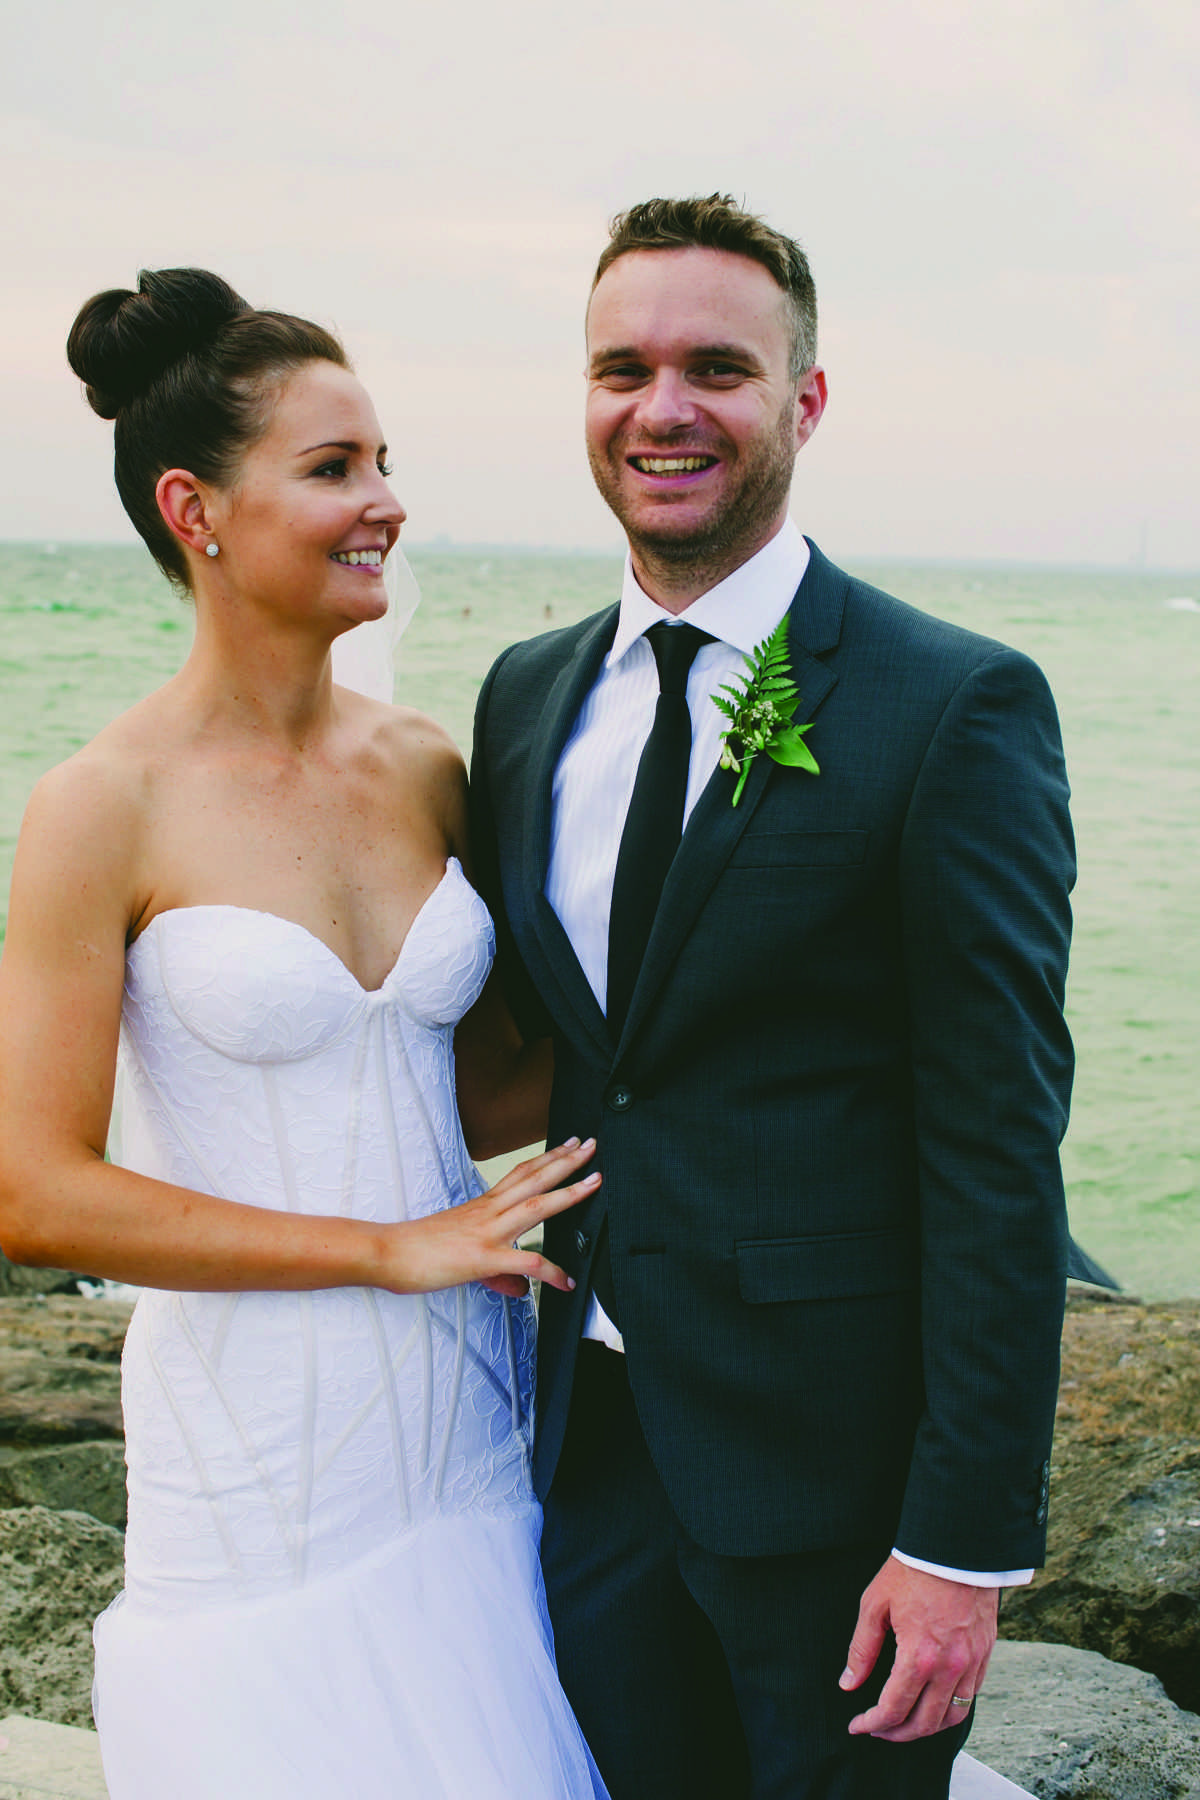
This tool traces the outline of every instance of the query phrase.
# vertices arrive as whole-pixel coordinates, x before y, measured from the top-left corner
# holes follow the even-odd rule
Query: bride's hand
[[[539,1281],[567,1291],[576,1285],[571,1277],[536,1251],[519,1249],[517,1241],[545,1220],[586,1198],[600,1185],[601,1175],[596,1171],[564,1186],[558,1186],[595,1155],[595,1139],[580,1143],[575,1139],[519,1164],[491,1188],[471,1201],[389,1229],[390,1248],[395,1248],[394,1271],[380,1271],[376,1283],[398,1292],[428,1292],[478,1280],[501,1294],[523,1295],[528,1281]]]

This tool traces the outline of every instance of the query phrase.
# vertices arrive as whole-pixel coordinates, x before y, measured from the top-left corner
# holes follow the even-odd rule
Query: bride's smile
[[[529,1282],[575,1284],[523,1238],[549,1216],[595,1194],[594,1141],[573,1138],[486,1187],[471,1158],[515,1151],[545,1136],[551,1064],[546,1043],[525,1044],[490,973],[495,942],[488,911],[470,883],[465,763],[435,721],[331,678],[332,641],[387,611],[384,566],[404,523],[375,409],[330,333],[294,315],[258,312],[207,270],[142,271],[138,289],[96,294],[76,318],[68,353],[97,413],[113,420],[121,500],[165,574],[195,600],[196,631],[184,668],[38,785],[21,834],[0,982],[0,1239],[11,1258],[122,1278],[142,1288],[124,1359],[130,1501],[125,1591],[96,1624],[96,1700],[107,1790],[115,1800],[207,1800],[219,1795],[445,1800],[607,1800],[557,1675],[537,1564],[540,1519],[530,1477],[533,1317]],[[118,1057],[128,1129],[116,1160],[104,1156]]]
[[[277,397],[266,432],[247,450],[231,485],[205,495],[207,526],[221,553],[201,574],[202,582],[258,608],[280,609],[287,615],[333,616],[350,624],[382,615],[387,606],[381,573],[386,556],[396,541],[406,513],[389,485],[386,445],[371,399],[351,371],[326,362],[310,362],[290,376]]]

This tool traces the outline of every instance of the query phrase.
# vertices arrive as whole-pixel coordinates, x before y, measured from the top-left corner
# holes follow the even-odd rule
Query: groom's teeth
[[[692,472],[706,467],[714,460],[706,456],[693,456],[670,458],[643,457],[633,457],[634,465],[642,472],[661,474]]]
[[[338,552],[332,553],[332,560],[352,566],[379,566],[383,559],[383,553],[378,550],[363,550],[365,551]]]

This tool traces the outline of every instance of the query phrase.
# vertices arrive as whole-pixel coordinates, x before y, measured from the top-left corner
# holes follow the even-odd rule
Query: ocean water
[[[1200,1104],[1196,1100],[1200,1013],[1200,574],[860,563],[842,557],[848,567],[915,605],[1025,649],[1044,667],[1058,699],[1071,778],[1080,866],[1068,1008],[1079,1059],[1073,1118],[1063,1154],[1073,1228],[1080,1241],[1133,1292],[1156,1297],[1200,1295]],[[6,904],[12,853],[25,799],[38,774],[88,740],[109,718],[173,673],[188,652],[191,617],[139,548],[0,545],[0,888]],[[424,599],[402,647],[397,697],[433,713],[468,750],[474,694],[494,655],[512,640],[585,616],[617,595],[621,564],[612,557],[507,551],[417,549],[409,553]]]

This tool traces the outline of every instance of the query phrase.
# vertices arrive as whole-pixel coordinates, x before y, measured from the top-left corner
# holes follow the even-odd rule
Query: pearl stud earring
[[[211,558],[219,555],[219,545],[214,541],[208,543],[205,547],[205,554]]]

